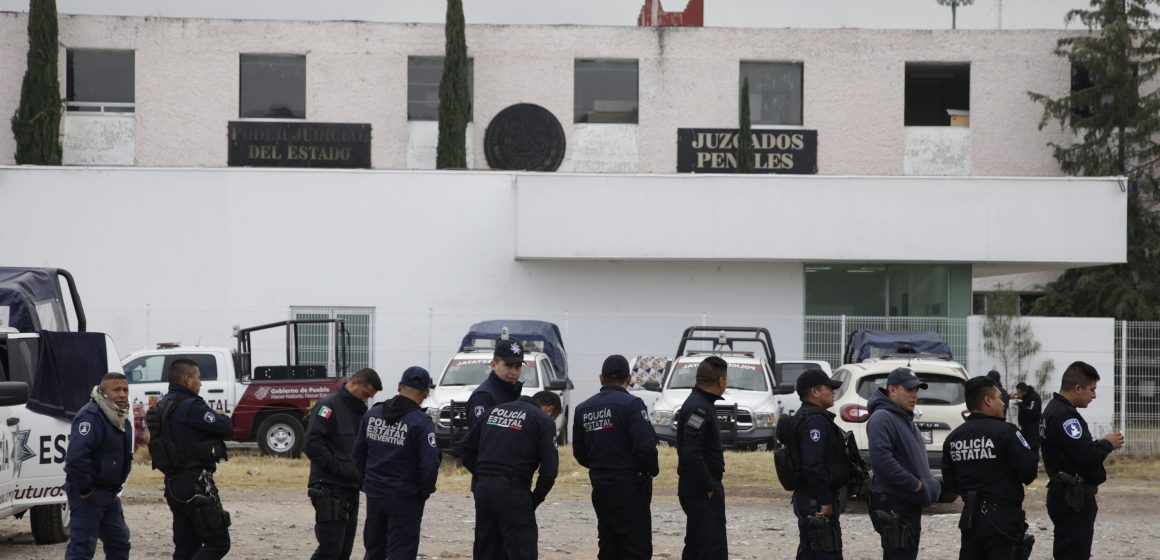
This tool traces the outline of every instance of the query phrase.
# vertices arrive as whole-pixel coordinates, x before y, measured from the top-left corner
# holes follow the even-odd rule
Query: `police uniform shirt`
[[[1040,395],[1033,390],[1028,388],[1022,398],[1017,410],[1017,421],[1020,427],[1024,429],[1026,435],[1026,430],[1034,430],[1037,436],[1042,414],[1042,405]]]
[[[589,475],[593,485],[617,485],[636,483],[639,473],[655,477],[659,471],[655,432],[649,419],[646,407],[641,399],[631,395],[622,387],[615,385],[604,385],[597,394],[580,404],[575,410],[573,433],[573,453],[578,463],[589,469]]]
[[[523,396],[515,401],[498,405],[489,410],[481,422],[474,426],[459,448],[465,465],[476,477],[490,476],[509,477],[522,482],[529,482],[538,468],[539,474],[533,493],[536,504],[542,502],[554,484],[559,464],[556,446],[556,425],[531,397]]]
[[[1050,476],[1054,476],[1059,472],[1082,477],[1084,483],[1099,485],[1107,479],[1103,461],[1113,450],[1111,442],[1104,440],[1094,440],[1086,422],[1075,407],[1057,392],[1044,409],[1042,420],[1042,450],[1045,469]]]
[[[723,397],[705,391],[699,387],[694,387],[679,411],[677,417],[678,479],[678,492],[718,492],[722,490],[721,481],[724,471],[724,458],[720,432],[714,402]]]
[[[1035,480],[1038,468],[1038,457],[1020,431],[1002,419],[976,412],[971,414],[965,422],[949,434],[943,444],[942,470],[944,486],[963,495],[970,491],[976,491],[978,496],[996,504],[1017,507],[1021,507],[1024,496],[1023,486]]]
[[[359,472],[364,472],[363,491],[370,497],[403,497],[420,495],[425,497],[435,492],[441,457],[437,447],[433,420],[413,401],[404,395],[397,395],[390,400],[376,404],[363,418],[355,439],[353,455]],[[388,410],[399,410],[403,414],[388,414]]]
[[[522,388],[524,382],[518,382],[514,384],[508,383],[499,378],[495,372],[491,371],[486,379],[473,391],[468,400],[467,407],[468,424],[469,428],[474,427],[483,417],[485,413],[495,405],[514,401],[520,397]]]
[[[233,434],[233,426],[230,418],[211,409],[203,399],[184,386],[171,384],[168,392],[155,406],[161,406],[163,402],[175,400],[179,401],[169,418],[172,441],[181,452],[181,471],[216,470],[216,462],[189,450],[198,449],[209,443],[220,442]]]
[[[351,454],[360,423],[367,409],[365,403],[349,392],[344,385],[335,393],[319,400],[309,414],[303,450],[311,461],[309,480],[310,485],[325,484],[354,489],[359,487],[361,471],[356,468]]]
[[[833,503],[835,498],[834,489],[847,481],[849,477],[849,470],[844,451],[844,443],[838,433],[838,428],[833,422],[834,414],[821,408],[811,402],[805,402],[793,418],[795,425],[795,442],[801,457],[802,479],[797,492],[816,499],[820,505],[828,505]]]
[[[72,424],[65,459],[64,469],[67,481],[81,496],[96,487],[114,490],[123,486],[131,469],[133,449],[133,431],[127,428],[123,431],[114,426],[95,401],[91,401],[79,411]]]

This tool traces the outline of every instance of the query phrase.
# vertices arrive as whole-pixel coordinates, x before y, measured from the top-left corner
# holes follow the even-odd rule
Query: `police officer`
[[[514,401],[520,397],[523,384],[520,379],[524,362],[524,354],[521,342],[513,337],[505,337],[497,340],[489,374],[486,380],[475,389],[470,396],[467,405],[468,425],[471,429],[482,419],[485,412],[495,405]]]
[[[791,440],[800,459],[801,479],[792,497],[793,511],[798,520],[799,542],[796,558],[800,560],[842,560],[841,532],[839,518],[842,509],[838,503],[838,491],[851,477],[845,451],[843,433],[833,421],[835,415],[827,410],[834,405],[834,390],[841,387],[841,383],[833,380],[819,369],[807,369],[796,380],[796,390],[803,403],[790,422],[793,435]],[[826,520],[822,523],[811,517]]]
[[[1030,445],[1032,450],[1038,454],[1040,445],[1040,439],[1039,434],[1042,410],[1041,398],[1034,388],[1020,381],[1016,386],[1015,397],[1020,400],[1017,411],[1017,422],[1021,432]]]
[[[234,432],[230,418],[213,411],[199,395],[201,386],[200,371],[195,361],[180,358],[173,360],[168,370],[169,390],[150,411],[148,421],[151,434],[163,432],[171,439],[179,453],[179,464],[176,471],[165,475],[165,496],[173,517],[174,560],[215,560],[224,557],[230,549],[229,516],[223,509],[213,477],[218,461],[227,457],[223,439]]]
[[[418,553],[421,523],[425,502],[436,489],[436,482],[441,459],[436,443],[433,420],[419,407],[434,386],[428,370],[413,365],[404,371],[398,385],[398,394],[390,400],[376,404],[363,418],[354,442],[353,454],[357,469],[364,474],[363,490],[367,496],[367,515],[363,533],[366,552],[364,560],[415,559]]]
[[[1094,524],[1098,509],[1095,497],[1099,486],[1107,479],[1103,461],[1114,450],[1122,447],[1125,438],[1118,431],[1094,441],[1085,419],[1078,412],[1078,408],[1086,408],[1096,397],[1096,387],[1100,377],[1093,366],[1077,360],[1064,371],[1060,390],[1044,408],[1042,420],[1042,453],[1046,472],[1050,477],[1046,501],[1048,513],[1054,524],[1053,554],[1056,560],[1089,559],[1094,533]]]
[[[69,560],[94,558],[98,538],[103,542],[106,559],[129,559],[129,532],[118,495],[130,472],[133,450],[133,436],[129,426],[128,382],[122,373],[112,372],[104,375],[91,394],[92,400],[81,409],[73,420],[64,466],[66,481],[64,486],[70,509],[69,540],[65,558]]]
[[[925,443],[914,422],[914,411],[919,390],[928,388],[910,368],[900,367],[892,371],[887,378],[886,387],[880,388],[870,397],[867,408],[870,412],[867,428],[870,462],[874,475],[873,492],[870,498],[871,519],[875,530],[882,536],[883,560],[916,560],[918,551],[922,507],[932,504],[939,495],[941,486],[931,473]]]
[[[359,496],[363,473],[355,464],[352,453],[356,433],[367,409],[366,402],[382,389],[380,377],[373,369],[364,368],[354,374],[333,394],[319,399],[309,414],[304,450],[311,463],[308,485],[308,493],[316,513],[314,530],[318,545],[311,560],[343,560],[350,557],[357,528]]]
[[[573,431],[573,454],[579,464],[588,468],[592,487],[592,502],[597,516],[598,528],[599,559],[650,559],[652,554],[650,501],[652,492],[652,480],[659,472],[655,433],[642,400],[628,393],[627,387],[631,380],[629,363],[622,355],[611,355],[604,361],[600,376],[601,390],[576,408]]]
[[[557,395],[549,391],[542,391],[531,397],[521,396],[515,401],[494,406],[459,445],[458,452],[466,468],[475,476],[474,495],[476,516],[475,523],[474,560],[523,560],[536,558],[538,533],[534,509],[544,500],[554,484],[559,464],[556,446],[556,427],[554,423],[561,411],[561,401]],[[539,475],[533,490],[531,480],[538,468]]]
[[[696,373],[696,385],[677,413],[678,493],[679,502],[687,518],[685,544],[682,556],[683,560],[723,560],[728,557],[727,550],[725,518],[725,498],[722,480],[725,466],[720,433],[714,402],[721,399],[726,387],[728,364],[721,357],[711,356],[701,362]]]
[[[1011,398],[1009,394],[1002,384],[1002,375],[996,370],[993,369],[988,372],[987,376],[991,378],[995,383],[999,390],[1001,395],[1001,399],[1004,405],[1003,413],[1003,417],[1005,420]]]
[[[982,376],[970,379],[965,386],[966,405],[970,414],[965,423],[953,430],[944,441],[941,463],[944,487],[959,494],[963,499],[964,505],[959,525],[961,532],[960,560],[1003,560],[1028,558],[1031,543],[1025,542],[1027,525],[1022,505],[1025,486],[1036,479],[1039,461],[1026,438],[1015,427],[1004,420],[1004,405],[999,387],[991,377]]]

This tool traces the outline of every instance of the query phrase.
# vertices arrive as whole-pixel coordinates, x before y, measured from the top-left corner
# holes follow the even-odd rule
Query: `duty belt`
[[[516,476],[502,475],[481,474],[476,477],[478,482],[490,481],[493,482],[503,482],[509,485],[524,488],[530,488],[531,484],[530,479]]]

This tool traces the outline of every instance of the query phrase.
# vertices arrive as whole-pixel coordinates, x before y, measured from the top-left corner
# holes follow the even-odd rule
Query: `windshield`
[[[742,365],[736,364],[730,364],[727,371],[727,388],[751,391],[769,391],[762,366],[747,364]],[[696,384],[696,373],[699,363],[678,364],[669,376],[668,389],[692,389]]]
[[[451,362],[437,385],[442,386],[480,385],[486,378],[491,370],[490,359],[459,359]],[[535,364],[527,361],[523,366],[520,378],[526,388],[534,388],[539,387]]]
[[[784,362],[777,365],[781,375],[780,379],[780,383],[784,385],[795,385],[798,377],[808,369],[821,369],[817,364],[806,362]]]
[[[928,389],[920,390],[918,394],[917,404],[940,405],[956,405],[965,403],[965,381],[954,377],[919,373],[918,376],[921,381],[928,384]],[[867,376],[858,381],[857,393],[868,400],[876,389],[884,387],[888,376],[884,375]]]

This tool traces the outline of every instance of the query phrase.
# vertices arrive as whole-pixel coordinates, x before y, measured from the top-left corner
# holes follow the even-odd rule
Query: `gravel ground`
[[[312,510],[303,492],[224,489],[224,501],[233,518],[233,547],[229,558],[308,558],[314,547]],[[1101,490],[1093,558],[1124,558],[1160,559],[1160,500],[1160,487],[1152,483],[1117,483]],[[747,559],[793,558],[797,543],[796,528],[785,491],[742,487],[727,498],[730,558]],[[547,559],[596,558],[595,517],[584,489],[566,489],[555,493],[538,511],[540,522],[540,556]],[[466,493],[436,493],[428,503],[424,519],[420,558],[470,558],[473,523],[473,501]],[[126,514],[132,534],[133,558],[167,558],[171,551],[168,510],[158,491],[129,489],[124,496]],[[938,559],[956,557],[958,544],[957,515],[960,506],[956,503],[933,507],[924,518],[920,558]],[[653,502],[654,558],[680,558],[685,520],[673,493],[662,490]],[[60,559],[66,545],[35,546],[26,520],[0,519],[0,558]],[[854,503],[843,518],[845,559],[881,558],[877,535],[871,528],[863,504]],[[1038,540],[1032,558],[1050,559],[1051,524],[1043,507],[1043,492],[1032,489],[1027,500],[1029,521]],[[360,558],[363,552],[360,532],[353,557]]]

